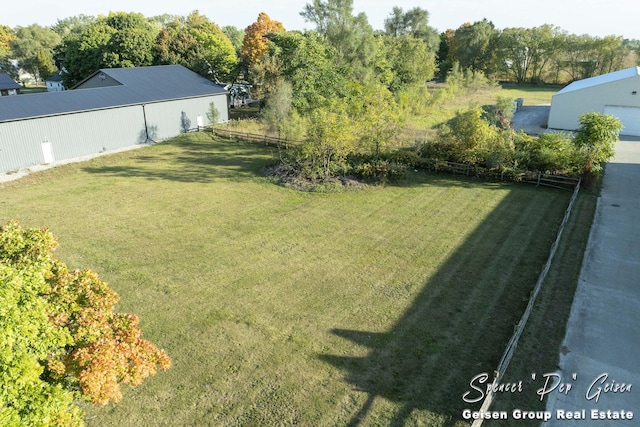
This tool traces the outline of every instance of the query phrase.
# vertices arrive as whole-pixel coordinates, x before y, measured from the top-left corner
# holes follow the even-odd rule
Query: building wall
[[[5,173],[46,163],[43,143],[49,143],[55,161],[69,160],[80,157],[132,146],[149,142],[147,136],[154,142],[174,137],[185,131],[194,130],[198,127],[198,115],[202,117],[205,126],[210,124],[206,116],[210,103],[214,102],[220,114],[219,121],[224,122],[228,120],[228,115],[226,94],[196,98],[84,112],[55,116],[0,123],[0,173]]]
[[[50,143],[55,161],[67,160],[144,143],[146,142],[143,111],[141,106],[126,107],[17,121],[4,123],[0,123],[0,174],[45,163],[42,144],[46,142]]]
[[[555,94],[552,98],[551,108],[548,123],[548,127],[552,129],[574,130],[579,127],[579,117],[584,113],[591,112],[604,113],[605,105],[616,106],[640,107],[640,77],[635,77],[568,92]],[[632,95],[635,90],[636,94]]]
[[[55,81],[46,81],[46,85],[48,93],[49,92],[55,92],[62,91],[65,89],[64,88],[61,82]]]
[[[201,97],[147,104],[145,106],[145,112],[150,140],[157,141],[173,137],[182,133],[198,129],[198,116],[202,117],[203,125],[207,126],[211,124],[207,116],[210,104],[213,102],[219,113],[219,122],[224,122],[228,121],[228,111],[226,94]]]

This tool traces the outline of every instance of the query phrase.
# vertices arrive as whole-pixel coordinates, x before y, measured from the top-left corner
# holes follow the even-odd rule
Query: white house
[[[46,87],[48,92],[53,92],[64,91],[65,89],[62,82],[62,78],[60,74],[61,73],[57,73],[52,76],[46,79],[45,80]]]
[[[626,69],[574,82],[553,95],[548,123],[548,129],[573,130],[579,128],[579,118],[583,113],[592,112],[609,114],[618,117],[624,126],[621,132],[622,135],[640,136],[640,66]]]
[[[5,96],[16,95],[20,93],[21,86],[12,79],[8,74],[4,73],[0,73],[0,96]]]

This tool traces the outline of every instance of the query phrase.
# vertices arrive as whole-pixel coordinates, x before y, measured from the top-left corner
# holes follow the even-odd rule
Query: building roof
[[[640,67],[636,66],[606,74],[576,81],[568,85],[557,93],[555,95],[579,90],[612,82],[621,80],[640,76]]]
[[[45,81],[60,82],[61,82],[62,78],[61,74],[57,73],[51,76],[46,79],[45,80]]]
[[[8,74],[4,73],[0,73],[0,90],[20,89],[22,87],[12,79]]]
[[[189,98],[227,93],[222,87],[179,65],[166,65],[149,67],[102,69],[97,71],[71,90],[59,92],[45,92],[8,97],[0,97],[0,122],[73,113],[87,111]],[[121,83],[103,87],[82,88],[82,84],[102,73]]]

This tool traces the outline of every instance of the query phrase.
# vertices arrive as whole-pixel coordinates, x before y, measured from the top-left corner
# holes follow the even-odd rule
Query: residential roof
[[[15,89],[19,89],[22,87],[17,83],[7,74],[5,73],[0,73],[0,89],[3,90]]]
[[[0,97],[0,122],[17,120],[126,106],[227,93],[222,87],[180,65],[129,68],[100,69],[82,82],[77,87],[90,79],[103,73],[120,83],[120,85],[92,88],[79,88],[72,90],[57,92],[45,92],[8,97]]]
[[[46,81],[59,82],[62,80],[62,76],[58,73],[55,74],[51,76],[44,80]]]
[[[621,80],[640,76],[640,67],[637,66],[629,68],[581,80],[575,81],[556,93],[556,95],[579,90],[612,82]]]

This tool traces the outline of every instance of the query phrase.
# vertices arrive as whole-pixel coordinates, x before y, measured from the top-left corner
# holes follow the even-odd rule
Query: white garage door
[[[640,136],[640,108],[636,107],[609,106],[605,106],[604,111],[605,114],[609,114],[619,118],[624,126],[621,132],[622,135]]]

